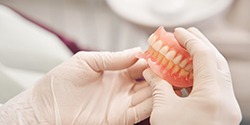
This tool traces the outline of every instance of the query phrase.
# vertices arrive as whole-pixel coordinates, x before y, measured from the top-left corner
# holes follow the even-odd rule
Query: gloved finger
[[[144,69],[143,75],[145,79],[149,84],[151,87],[153,94],[154,97],[156,97],[160,94],[164,95],[165,98],[168,99],[176,98],[177,97],[173,89],[172,85],[171,85],[164,80],[162,79],[158,76],[149,68],[145,70]],[[162,97],[161,95],[160,97]],[[157,98],[153,98],[155,99]]]
[[[149,86],[146,82],[147,81],[142,81],[140,82],[135,82],[133,87],[132,90],[134,92],[138,91]]]
[[[223,55],[219,52],[213,44],[196,28],[192,27],[187,29],[189,30],[188,31],[190,32],[200,39],[206,43],[206,45],[210,46],[210,49],[211,47],[214,51],[216,55],[218,62],[218,68],[223,70],[229,72],[229,69],[228,64],[226,60]]]
[[[211,48],[204,43],[204,42],[188,31],[182,28],[176,28],[174,33],[175,37],[180,44],[186,48],[192,57],[193,59],[194,79],[194,84],[204,84],[208,82],[205,80],[212,80],[216,78],[217,70],[217,65],[216,58],[215,54]]]
[[[152,92],[150,87],[146,87],[136,92],[132,95],[131,102],[131,106],[134,106],[140,103],[148,98],[150,98],[152,96]]]
[[[146,61],[142,59],[139,59],[136,63],[127,69],[127,71],[128,75],[132,78],[131,79],[135,80],[143,77],[142,74],[142,73],[148,66]]]
[[[136,105],[128,109],[127,114],[128,125],[129,124],[134,124],[139,122],[149,117],[152,111],[153,104],[152,99],[153,98],[149,98],[143,101],[143,102]]]
[[[206,42],[206,46],[207,44],[210,48],[214,49],[214,52],[216,52],[220,53],[210,41],[196,28],[194,27],[189,27],[191,28],[186,29],[198,38],[202,40],[202,42],[203,40],[205,44]]]
[[[207,45],[214,49],[214,50],[216,54],[218,68],[224,76],[224,78],[228,78],[228,81],[231,81],[230,70],[228,64],[228,63],[224,57],[208,39],[197,29],[193,27],[191,28],[189,28],[188,31],[192,33],[207,43]],[[224,88],[223,91],[227,90],[226,94],[227,93],[226,95],[230,95],[232,97],[231,95],[234,95],[233,88],[231,87],[228,88],[230,89],[225,89],[225,86],[231,85],[230,86],[232,85],[227,83],[233,83],[231,82],[224,82],[225,84],[220,83],[219,85],[223,88]],[[191,91],[192,88],[188,89],[186,89]],[[227,91],[228,90],[230,91]]]
[[[138,59],[135,56],[142,50],[139,48],[134,48],[123,51],[117,52],[80,52],[76,54],[76,57],[87,63],[94,71],[98,72],[106,70],[118,70],[127,68],[134,64]]]

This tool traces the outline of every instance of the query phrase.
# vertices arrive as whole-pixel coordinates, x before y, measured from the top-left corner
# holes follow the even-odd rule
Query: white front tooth
[[[148,41],[149,45],[151,45],[152,46],[156,40],[156,36],[153,34],[149,37]]]
[[[182,55],[179,55],[173,59],[173,61],[175,64],[179,64],[182,58]]]
[[[188,61],[189,60],[185,59],[183,61],[182,60],[180,64],[179,64],[181,68],[184,68]]]
[[[159,52],[163,55],[166,55],[169,49],[169,47],[167,46],[165,46],[161,48]]]
[[[173,60],[174,56],[175,58],[176,52],[173,50],[169,51],[166,55],[166,58],[170,59],[168,60]]]
[[[162,41],[160,40],[158,40],[152,47],[158,52],[162,46]]]

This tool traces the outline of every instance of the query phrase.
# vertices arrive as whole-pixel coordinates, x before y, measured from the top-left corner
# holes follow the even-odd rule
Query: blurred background
[[[179,26],[187,28],[190,27],[198,27],[228,60],[231,70],[235,92],[243,114],[243,118],[242,125],[250,125],[250,86],[249,82],[250,74],[250,18],[249,14],[250,10],[250,0],[244,0],[153,0],[62,0],[0,0],[0,98],[0,103],[6,102],[7,100],[23,90],[31,86],[33,82],[42,76],[52,68],[70,57],[77,51],[82,50],[116,51],[139,46],[146,50],[147,46],[147,39],[151,33],[155,31],[158,26],[163,25],[167,31],[173,32],[174,28]]]

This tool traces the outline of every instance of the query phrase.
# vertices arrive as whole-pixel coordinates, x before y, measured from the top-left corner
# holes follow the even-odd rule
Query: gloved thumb
[[[170,84],[166,81],[162,79],[149,68],[145,70],[144,69],[143,75],[145,79],[151,87],[152,89],[154,101],[156,99],[158,99],[164,100],[169,99],[176,98],[177,96],[174,91],[172,85]]]
[[[93,70],[97,72],[107,70],[119,70],[127,68],[134,64],[138,59],[137,60],[136,55],[142,51],[140,48],[136,47],[137,48],[128,49],[123,51],[117,52],[83,52],[77,53],[77,57],[86,62]]]

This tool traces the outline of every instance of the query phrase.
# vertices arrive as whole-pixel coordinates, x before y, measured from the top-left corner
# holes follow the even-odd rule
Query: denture
[[[190,55],[186,49],[181,46],[175,38],[173,33],[167,32],[165,31],[164,27],[161,26],[149,37],[148,42],[149,46],[147,50],[143,53],[138,56],[139,58],[143,58],[147,61],[150,68],[158,75],[169,83],[175,87],[185,88],[190,87],[193,85],[193,70],[192,59]]]

